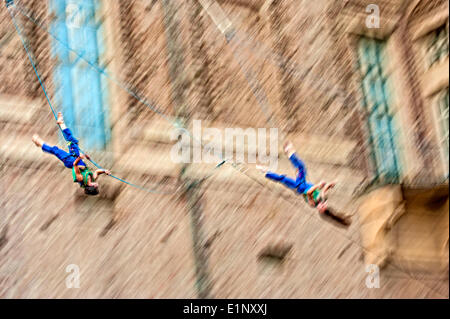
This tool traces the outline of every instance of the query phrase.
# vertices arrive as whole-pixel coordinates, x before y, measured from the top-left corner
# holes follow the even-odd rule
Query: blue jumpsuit
[[[266,178],[274,180],[279,182],[283,184],[287,187],[292,189],[296,189],[298,193],[302,194],[306,194],[309,189],[314,185],[307,182],[306,179],[306,175],[307,173],[305,164],[299,159],[295,153],[289,158],[294,167],[298,169],[297,176],[295,180],[284,175],[279,175],[270,171],[266,174]]]
[[[69,149],[69,153],[55,146],[52,147],[44,143],[42,147],[43,151],[54,155],[64,163],[65,167],[69,168],[73,168],[73,163],[80,155],[80,149],[78,145],[78,141],[73,135],[69,128],[67,128],[62,131],[65,139],[68,143]],[[81,160],[78,165],[81,166],[86,166],[86,164]]]

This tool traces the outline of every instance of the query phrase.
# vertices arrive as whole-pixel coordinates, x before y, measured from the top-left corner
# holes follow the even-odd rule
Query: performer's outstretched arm
[[[94,173],[94,180],[97,180],[98,176],[102,174],[111,175],[111,172],[108,170],[102,169],[98,169],[100,170],[96,170]]]

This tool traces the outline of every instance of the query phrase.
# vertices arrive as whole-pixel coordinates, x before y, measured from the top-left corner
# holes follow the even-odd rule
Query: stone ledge
[[[411,31],[413,40],[416,40],[425,35],[444,24],[448,19],[449,16],[448,11],[448,4],[446,10],[444,10],[437,12],[431,16],[425,19],[421,19],[416,22],[412,24]]]
[[[18,138],[11,135],[6,136],[2,136],[1,138],[0,148],[1,162],[7,159],[11,160],[15,162],[21,162],[34,163],[38,162],[39,164],[44,163],[45,159],[44,159],[42,150],[41,150],[34,145],[30,138],[26,138],[22,137]]]
[[[146,150],[130,150],[126,155],[107,153],[114,165],[110,168],[118,175],[123,176],[130,174],[142,174],[160,176],[167,176],[178,178],[183,164],[172,162],[170,158],[170,149],[163,149],[144,151]],[[215,171],[216,163],[190,163],[186,176],[193,179],[201,179],[209,175],[211,181],[222,183],[227,181],[244,185],[250,185],[256,181],[267,186],[282,189],[272,182],[264,178],[263,174],[258,173],[253,164],[245,165],[251,178],[231,167],[228,163]],[[3,142],[0,146],[1,161],[25,162],[27,166],[41,165],[50,161],[50,155],[45,154],[31,142],[30,137],[15,137],[11,135],[1,136]],[[338,182],[337,192],[351,193],[364,179],[364,174],[353,169],[327,164],[311,162],[307,159],[308,180],[315,182],[322,180],[334,180]],[[278,172],[291,176],[295,176],[295,171],[288,159],[283,158],[279,160]],[[99,160],[103,157],[95,156],[93,158],[105,166],[105,160]],[[55,159],[55,166],[59,162]],[[115,156],[116,162],[112,160]]]
[[[346,27],[345,29],[347,33],[379,39],[386,39],[389,35],[393,33],[398,22],[400,18],[400,16],[391,17],[387,18],[381,14],[380,19],[380,28],[376,28],[370,29],[366,27],[365,21],[369,14],[364,11],[360,13],[350,12],[346,12],[342,14],[342,18],[345,23]]]
[[[344,140],[335,137],[322,135],[323,136],[302,134],[291,140],[298,149],[301,156],[310,161],[339,165],[345,165],[349,164],[350,155],[357,145],[357,142],[352,140]],[[138,144],[144,145],[147,142],[152,142],[168,144],[175,144],[175,141],[172,139],[174,128],[171,124],[166,121],[158,119],[151,121],[143,127],[138,129],[133,130],[132,134],[135,140],[142,141]],[[210,123],[202,120],[202,128],[216,128],[220,130],[222,134],[222,139],[224,139],[225,132],[224,129],[237,124],[227,123]],[[245,138],[244,142],[245,158],[247,158],[249,153],[247,140]],[[268,147],[270,139],[269,132],[266,132],[266,152],[270,151]],[[282,153],[282,146],[279,141],[278,152]],[[227,146],[226,142],[222,140],[224,150]],[[233,144],[233,152],[236,152],[236,143]],[[191,137],[191,147],[194,144]],[[250,128],[246,126],[243,130]],[[253,153],[258,152],[257,148]],[[192,132],[192,128],[188,129]],[[203,143],[206,144],[205,140]]]
[[[449,83],[449,59],[448,57],[443,61],[438,63],[430,68],[423,76],[421,82],[422,90],[427,98],[440,90],[448,87]]]
[[[39,100],[31,100],[21,97],[0,95],[0,121],[5,121],[17,123],[29,123],[31,120],[33,115],[39,108],[41,104]]]

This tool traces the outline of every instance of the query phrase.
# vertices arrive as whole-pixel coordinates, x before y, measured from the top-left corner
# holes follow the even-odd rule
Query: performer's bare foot
[[[32,140],[36,146],[41,147],[43,147],[41,146],[45,143],[44,142],[37,134],[34,134],[32,138]]]
[[[295,154],[295,150],[293,144],[289,141],[287,141],[284,145],[284,151],[288,156],[289,158],[294,152]]]
[[[58,112],[57,123],[58,124],[64,124],[64,121],[63,116],[61,112]]]
[[[268,167],[260,165],[256,165],[256,169],[260,171],[265,174],[267,174],[268,170],[269,170]]]
[[[58,112],[57,122],[56,122],[61,128],[63,130],[66,128],[63,116],[61,112]]]

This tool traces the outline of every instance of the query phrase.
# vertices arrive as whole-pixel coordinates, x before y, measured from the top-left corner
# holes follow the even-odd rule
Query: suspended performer
[[[83,159],[90,159],[88,155],[81,154],[77,139],[73,135],[70,129],[66,127],[61,111],[58,114],[57,123],[61,128],[65,139],[68,143],[69,153],[55,146],[50,146],[41,139],[37,134],[33,135],[32,140],[36,146],[41,147],[43,151],[54,155],[64,163],[65,167],[72,168],[73,182],[78,183],[84,190],[85,194],[90,195],[97,195],[99,192],[99,186],[96,181],[99,175],[103,174],[110,175],[110,171],[101,169],[94,172],[91,171],[83,161]]]
[[[256,168],[265,174],[265,177],[274,181],[279,182],[291,189],[295,189],[297,193],[302,194],[306,202],[313,208],[317,209],[321,215],[332,218],[335,221],[346,226],[350,225],[351,221],[348,219],[338,217],[330,206],[329,208],[327,192],[335,186],[334,182],[329,183],[323,182],[323,181],[317,184],[312,184],[306,181],[307,170],[304,163],[297,155],[292,143],[287,141],[284,146],[284,150],[291,163],[297,170],[296,178],[295,179],[269,171],[267,167],[259,165]]]

